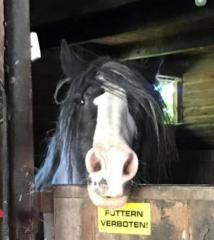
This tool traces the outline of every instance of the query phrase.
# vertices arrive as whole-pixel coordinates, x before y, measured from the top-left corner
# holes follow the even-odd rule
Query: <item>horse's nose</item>
[[[113,147],[108,148],[94,147],[87,152],[86,159],[86,167],[88,172],[92,179],[98,175],[104,179],[106,179],[109,191],[111,191],[114,185],[118,185],[122,186],[126,182],[132,179],[136,175],[138,167],[138,160],[137,156],[134,151],[127,147],[125,149]]]

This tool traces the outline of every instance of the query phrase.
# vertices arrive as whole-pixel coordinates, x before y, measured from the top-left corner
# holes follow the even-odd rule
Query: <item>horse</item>
[[[36,189],[41,191],[46,184],[86,184],[91,201],[97,206],[108,208],[116,208],[125,204],[133,187],[145,183],[168,183],[170,178],[170,160],[172,156],[176,156],[176,147],[173,135],[169,128],[168,118],[164,109],[165,105],[158,89],[157,80],[147,81],[140,67],[130,62],[125,62],[106,57],[99,57],[89,63],[80,57],[74,50],[70,49],[64,39],[61,44],[60,57],[61,65],[65,78],[59,82],[56,93],[66,84],[68,88],[64,98],[60,103],[60,111],[55,131],[49,142],[46,157],[44,163],[36,175],[35,180]]]

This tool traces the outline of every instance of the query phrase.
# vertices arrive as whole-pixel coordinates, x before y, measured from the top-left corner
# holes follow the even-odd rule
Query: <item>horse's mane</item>
[[[172,134],[168,130],[168,118],[163,111],[164,103],[159,93],[155,87],[155,83],[148,82],[138,70],[136,67],[107,58],[101,58],[89,64],[91,65],[79,74],[79,76],[71,77],[69,75],[66,81],[70,85],[63,102],[61,105],[61,109],[55,132],[51,139],[49,144],[46,158],[44,164],[36,176],[36,185],[39,189],[45,184],[51,183],[59,165],[63,160],[67,165],[68,171],[72,172],[73,165],[80,164],[80,159],[75,158],[83,158],[80,153],[76,152],[76,147],[80,138],[80,134],[81,129],[78,125],[78,118],[82,117],[78,110],[85,92],[90,86],[103,86],[109,91],[113,93],[117,90],[115,94],[120,95],[120,89],[124,89],[127,94],[129,106],[129,110],[137,125],[138,131],[132,147],[138,155],[140,165],[140,169],[135,180],[137,182],[157,182],[166,178],[167,174],[167,166],[170,157],[175,151],[175,147]],[[82,169],[82,179],[86,178],[84,169]],[[72,184],[72,181],[67,182]]]

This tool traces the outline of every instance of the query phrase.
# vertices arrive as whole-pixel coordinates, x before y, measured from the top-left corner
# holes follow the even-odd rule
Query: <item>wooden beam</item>
[[[209,1],[205,7],[201,8],[196,7],[192,0],[181,1],[177,0],[161,0],[163,1],[155,0],[149,1],[137,1],[133,3],[107,11],[88,16],[86,16],[76,20],[72,19],[67,19],[53,23],[42,25],[33,28],[31,29],[38,33],[42,48],[46,48],[59,45],[60,39],[65,38],[71,44],[77,44],[91,41],[94,39],[102,38],[108,36],[113,36],[120,33],[130,32],[138,29],[150,31],[158,27],[162,27],[171,21],[175,23],[174,28],[176,25],[176,21],[180,19],[187,24],[194,24],[194,22],[207,18],[213,17],[214,2]]]
[[[198,32],[199,30],[204,31],[205,29],[209,29],[209,32],[211,27],[214,23],[214,14],[212,10],[213,8],[212,6],[208,9],[198,12],[190,12],[187,16],[185,13],[177,15],[170,17],[170,16],[166,19],[162,18],[155,22],[155,21],[151,20],[151,23],[142,23],[138,28],[122,33],[115,34],[111,36],[103,37],[97,39],[93,39],[89,42],[91,42],[113,46],[124,44],[140,42],[148,41],[148,40],[152,41],[164,38],[164,39],[178,35],[187,34],[191,32]]]
[[[202,186],[190,185],[144,185],[141,187],[133,190],[130,197],[131,201],[139,201],[139,199],[144,200],[177,200],[181,201],[188,200],[195,200],[214,201],[214,189],[212,186],[200,185]],[[84,199],[89,202],[88,192],[85,186],[71,185],[58,185],[49,187],[43,192],[34,194],[37,200],[36,205],[40,211],[46,213],[50,213],[54,211],[53,204],[53,199],[58,199],[63,198],[67,199],[71,198],[76,199]]]
[[[199,30],[195,32],[191,32],[187,34],[178,35],[167,38],[158,39],[141,43],[127,45],[123,45],[117,48],[116,47],[114,52],[117,57],[126,60],[130,60],[144,58],[159,56],[174,54],[183,53],[196,52],[200,52],[207,51],[207,49],[214,49],[214,33],[211,31],[207,31]]]
[[[154,200],[195,200],[214,201],[214,189],[212,186],[208,186],[184,185],[185,186],[179,185],[143,185],[142,187],[134,189],[130,197],[131,199]],[[82,186],[74,185],[64,185],[58,186],[57,185],[52,187],[53,194],[54,198],[80,198],[88,200],[88,193],[86,187]],[[50,189],[46,192],[49,193]]]

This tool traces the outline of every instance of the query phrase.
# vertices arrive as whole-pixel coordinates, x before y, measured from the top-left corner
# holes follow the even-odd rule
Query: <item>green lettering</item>
[[[104,226],[106,225],[106,222],[101,220],[101,225]]]
[[[112,226],[116,226],[116,224],[117,226],[116,221],[112,221]]]
[[[106,222],[106,226],[110,227],[111,225],[111,221],[107,220]]]

